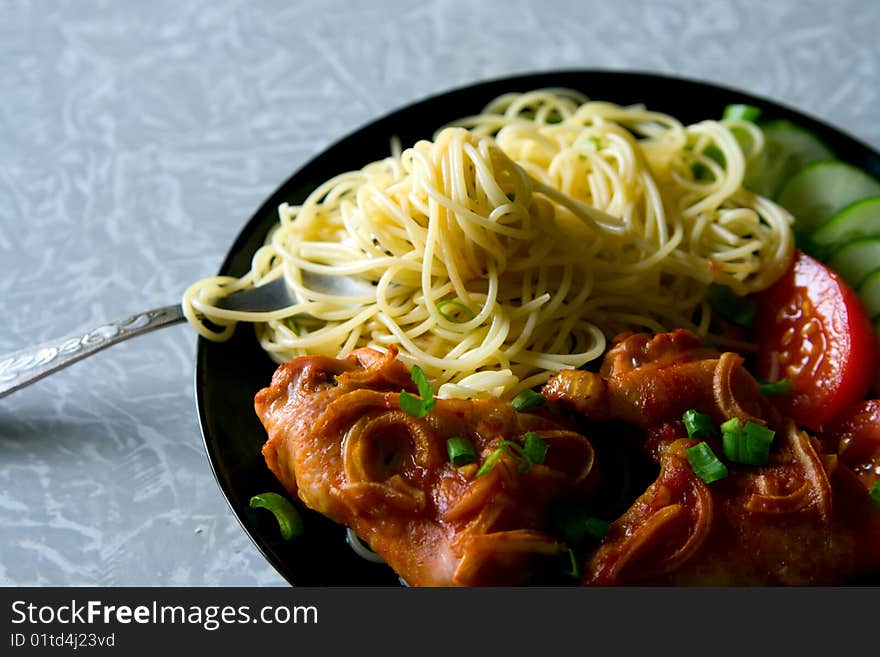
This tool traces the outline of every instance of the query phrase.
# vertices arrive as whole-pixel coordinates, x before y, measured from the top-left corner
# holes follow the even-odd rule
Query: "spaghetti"
[[[253,258],[250,272],[242,278],[214,277],[194,283],[183,296],[185,314],[203,337],[216,340],[228,339],[238,321],[254,322],[261,345],[277,363],[308,353],[342,357],[359,347],[396,348],[407,365],[420,364],[443,397],[510,396],[545,382],[552,373],[586,364],[604,353],[607,337],[624,330],[686,328],[708,340],[723,343],[725,338],[713,333],[706,289],[715,281],[742,295],[768,287],[788,266],[793,248],[791,217],[783,208],[741,187],[746,160],[761,150],[762,134],[750,122],[706,120],[687,127],[669,115],[590,100],[572,91],[554,89],[499,97],[484,110],[391,157],[326,181],[300,205],[281,204],[278,223]],[[283,276],[300,301],[289,308],[260,313],[224,310],[214,304],[221,297]],[[306,287],[302,272],[352,277],[371,284],[365,294],[341,297]]]

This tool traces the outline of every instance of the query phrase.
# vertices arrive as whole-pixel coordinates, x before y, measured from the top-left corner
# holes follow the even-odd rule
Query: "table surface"
[[[877,148],[880,143],[880,45],[880,3],[873,1],[608,2],[507,0],[356,3],[339,1],[262,2],[154,0],[148,3],[41,2],[2,4],[0,18],[0,354],[139,311],[176,302],[189,281],[213,274],[247,217],[282,180],[323,148],[367,121],[424,96],[478,80],[524,72],[568,68],[656,71],[721,83],[772,98],[826,120]],[[214,481],[199,434],[194,403],[193,367],[196,339],[189,326],[179,325],[121,344],[0,401],[0,585],[284,585],[238,525]]]

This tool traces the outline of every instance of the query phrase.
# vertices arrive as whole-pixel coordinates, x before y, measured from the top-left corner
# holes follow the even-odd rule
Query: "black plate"
[[[729,103],[747,103],[762,107],[762,118],[788,118],[813,131],[837,153],[839,158],[880,176],[880,154],[842,132],[780,104],[731,89],[695,81],[649,74],[593,71],[561,71],[520,76],[484,82],[438,95],[391,113],[339,141],[296,172],[255,213],[232,246],[220,270],[221,275],[241,276],[249,270],[252,256],[277,218],[277,207],[281,202],[300,203],[318,185],[338,173],[355,169],[388,155],[391,136],[398,136],[405,147],[422,138],[430,138],[437,129],[458,118],[479,112],[488,102],[503,93],[549,87],[565,87],[581,91],[592,98],[624,104],[643,103],[651,109],[667,113],[686,123],[719,116]],[[313,512],[305,512],[306,534],[297,541],[284,542],[270,513],[248,509],[250,496],[270,490],[284,492],[266,466],[260,453],[266,435],[252,407],[255,392],[268,384],[275,367],[257,343],[252,329],[242,324],[231,341],[218,344],[199,338],[196,365],[196,396],[202,434],[215,477],[239,521],[269,562],[292,584],[318,586],[347,585],[398,585],[398,577],[385,565],[368,563],[354,554],[346,544],[344,529]]]

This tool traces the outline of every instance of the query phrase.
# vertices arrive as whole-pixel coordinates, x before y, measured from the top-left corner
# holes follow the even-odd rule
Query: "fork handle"
[[[181,305],[158,308],[110,322],[93,329],[50,341],[0,356],[0,398],[108,347],[159,328],[185,321]]]

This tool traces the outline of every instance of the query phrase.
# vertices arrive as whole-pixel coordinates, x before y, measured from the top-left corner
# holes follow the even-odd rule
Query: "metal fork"
[[[182,306],[172,305],[146,311],[79,332],[0,356],[0,398],[39,380],[44,377],[115,344],[151,331],[185,321]],[[283,277],[261,286],[237,292],[218,301],[217,306],[225,309],[262,312],[284,308],[297,303],[295,294],[289,289]],[[344,296],[362,296],[373,292],[373,287],[367,282],[340,276],[328,276],[302,271],[302,277],[304,286],[322,293]]]

